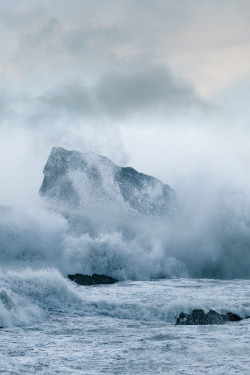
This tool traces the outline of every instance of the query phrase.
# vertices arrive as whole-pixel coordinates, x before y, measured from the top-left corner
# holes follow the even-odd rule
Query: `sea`
[[[176,214],[157,218],[138,214],[128,209],[120,196],[107,202],[101,196],[91,200],[91,190],[82,183],[86,176],[72,176],[77,188],[77,196],[82,197],[83,207],[68,207],[59,199],[51,201],[44,199],[21,203],[18,207],[0,206],[0,375],[47,374],[83,375],[113,374],[136,375],[177,374],[250,375],[250,319],[218,325],[175,325],[180,312],[189,313],[194,309],[214,310],[220,313],[232,312],[244,318],[250,316],[250,194],[229,189],[209,194],[202,188],[199,195],[196,191],[179,200]],[[102,274],[116,278],[120,282],[110,285],[80,286],[69,280],[67,275],[76,273],[87,274]],[[60,184],[54,188],[56,192],[63,193]],[[107,175],[107,187],[111,186]]]
[[[124,281],[110,285],[88,286],[79,286],[68,280],[57,269],[45,269],[35,270],[28,268],[22,271],[16,270],[2,272],[0,280],[0,323],[2,327],[0,331],[0,374],[84,374],[88,375],[107,374],[150,374],[235,374],[248,375],[250,371],[250,319],[245,319],[239,322],[232,322],[221,325],[197,326],[184,326],[174,325],[180,312],[190,312],[195,308],[201,308],[205,311],[212,309],[222,313],[230,311],[244,317],[250,315],[250,286],[248,280],[228,280],[177,278],[146,281]]]

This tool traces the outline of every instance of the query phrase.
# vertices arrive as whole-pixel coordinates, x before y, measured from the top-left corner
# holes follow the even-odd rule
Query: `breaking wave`
[[[89,274],[97,273],[109,275],[121,281],[137,280],[171,279],[175,278],[250,279],[250,197],[247,187],[243,190],[230,188],[204,189],[204,185],[178,196],[178,209],[175,215],[163,216],[146,216],[127,208],[126,202],[103,201],[101,196],[98,202],[85,200],[83,207],[71,209],[55,201],[43,200],[33,206],[19,208],[0,206],[0,326],[27,324],[42,320],[47,309],[75,312],[86,314],[96,314],[135,319],[149,319],[172,320],[182,311],[188,311],[193,308],[216,308],[218,312],[221,307],[202,303],[198,306],[191,303],[157,304],[153,307],[151,302],[147,304],[106,300],[100,297],[92,299],[86,295],[65,278],[68,274],[78,273]],[[242,306],[238,306],[237,312],[247,313]]]
[[[248,279],[250,275],[250,206],[245,196],[238,193],[223,193],[223,196],[211,201],[201,201],[192,207],[183,205],[178,215],[174,218],[160,220],[133,216],[113,214],[103,209],[101,213],[89,210],[84,213],[55,212],[45,206],[31,209],[19,209],[7,207],[0,207],[0,268],[8,269],[25,268],[30,267],[34,269],[47,268],[55,268],[65,276],[77,272],[86,274],[103,273],[121,280],[145,280],[176,277],[220,278],[225,279],[242,278]]]
[[[91,287],[91,294],[88,287],[80,287],[65,278],[55,269],[43,269],[36,271],[29,269],[19,271],[12,271],[2,272],[0,279],[0,327],[26,325],[40,322],[46,318],[48,312],[52,311],[57,314],[75,314],[85,316],[103,316],[121,319],[142,320],[149,321],[156,320],[174,323],[181,311],[190,312],[195,308],[201,308],[207,311],[211,308],[223,313],[229,311],[239,314],[244,317],[250,314],[250,305],[245,301],[247,287],[236,281],[233,286],[240,296],[238,301],[227,297],[231,287],[221,282],[217,284],[207,280],[186,280],[182,279],[170,281],[158,281],[156,285],[150,283],[128,283],[111,286]],[[218,292],[221,298],[215,298]],[[112,288],[108,293],[107,288]],[[225,300],[221,299],[222,294]]]

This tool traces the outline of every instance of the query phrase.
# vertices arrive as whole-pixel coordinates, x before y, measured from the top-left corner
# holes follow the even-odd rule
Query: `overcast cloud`
[[[130,63],[145,60],[146,64],[160,65],[187,81],[201,95],[211,99],[215,93],[225,90],[227,86],[244,77],[249,79],[250,40],[250,3],[246,0],[228,0],[203,2],[196,0],[186,1],[163,0],[150,1],[114,0],[98,1],[72,0],[51,1],[13,0],[1,4],[1,19],[0,34],[1,48],[0,77],[2,84],[15,89],[24,87],[34,91],[45,89],[55,83],[60,84],[74,78],[80,78],[85,82],[92,82],[100,79],[102,75],[119,67],[126,74]]]

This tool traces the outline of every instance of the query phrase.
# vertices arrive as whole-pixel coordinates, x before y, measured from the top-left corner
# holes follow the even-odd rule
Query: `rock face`
[[[219,324],[223,324],[227,322],[239,321],[243,319],[239,316],[233,313],[229,312],[226,314],[220,314],[213,310],[208,310],[210,311],[206,314],[202,309],[194,309],[191,314],[186,314],[182,312],[177,319],[176,324],[177,325],[206,325]]]
[[[72,208],[78,208],[105,203],[116,204],[122,207],[133,210],[143,215],[169,215],[176,207],[174,190],[157,179],[148,175],[141,173],[130,167],[119,167],[107,158],[94,153],[82,153],[75,151],[68,151],[62,148],[53,148],[44,169],[44,179],[40,191],[41,195],[54,200],[61,204],[65,205]]]
[[[67,278],[68,278],[72,281],[73,281],[79,285],[90,285],[109,284],[113,284],[119,281],[111,277],[105,275],[93,274],[92,276],[88,275],[85,275],[77,273],[78,274],[68,275]]]

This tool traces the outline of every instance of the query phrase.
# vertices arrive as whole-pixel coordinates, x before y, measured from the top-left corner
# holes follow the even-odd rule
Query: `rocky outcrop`
[[[182,312],[177,319],[176,324],[177,325],[202,325],[223,324],[229,322],[241,321],[242,319],[241,317],[233,313],[229,312],[225,314],[220,314],[217,312],[213,310],[208,310],[210,311],[206,314],[203,309],[194,309],[191,314],[186,314]]]
[[[68,275],[67,278],[69,279],[72,281],[73,281],[79,285],[90,285],[109,284],[113,284],[117,282],[118,282],[118,280],[111,277],[105,275],[93,274],[92,276],[88,275],[85,275],[77,273],[78,274]]]
[[[69,151],[62,148],[54,148],[52,150],[44,169],[44,177],[40,192],[42,196],[49,198],[58,203],[62,204],[67,208],[86,208],[92,205],[101,207],[105,204],[118,205],[124,209],[131,209],[143,215],[162,215],[171,214],[176,207],[174,190],[157,179],[151,176],[141,173],[130,167],[119,167],[106,157],[93,153],[81,153],[77,151]]]

